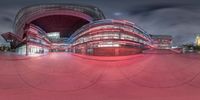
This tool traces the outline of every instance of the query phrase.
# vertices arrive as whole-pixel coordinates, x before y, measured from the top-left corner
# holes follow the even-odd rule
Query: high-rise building
[[[199,33],[196,37],[195,44],[198,46],[200,46],[200,35]]]

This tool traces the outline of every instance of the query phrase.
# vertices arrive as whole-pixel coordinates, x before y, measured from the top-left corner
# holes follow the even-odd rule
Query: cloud
[[[158,10],[170,8],[174,8],[178,7],[178,5],[172,4],[158,4],[160,5],[156,4],[158,5],[148,5],[136,7],[129,8],[128,14],[131,15],[138,15],[145,14],[146,15],[153,12]]]
[[[150,5],[130,8],[130,10],[127,10],[127,15],[128,19],[134,22],[145,29],[148,32],[152,34],[163,34],[172,35],[174,38],[174,43],[175,45],[179,45],[183,43],[188,43],[194,42],[194,37],[195,39],[196,34],[200,32],[200,27],[199,29],[200,23],[200,14],[198,13],[200,8],[200,7],[193,5],[188,5],[182,4],[184,5],[176,4],[167,4],[163,5],[162,4],[158,5]]]
[[[9,9],[2,9],[4,8],[0,9],[0,14],[1,12],[0,19],[0,34],[7,32],[12,32],[13,31],[12,27],[15,15],[16,15],[16,9],[11,8],[13,9],[7,8]],[[5,43],[5,41],[0,35],[0,43]]]
[[[3,22],[8,23],[12,23],[13,21],[13,19],[7,16],[2,16],[4,17],[0,17],[0,21]]]

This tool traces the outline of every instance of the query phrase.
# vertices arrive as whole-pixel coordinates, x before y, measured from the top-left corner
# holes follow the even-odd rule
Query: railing
[[[126,21],[116,21],[109,19],[107,20],[102,20],[96,21],[92,23],[85,25],[74,33],[69,39],[68,41],[71,42],[75,41],[78,38],[86,34],[93,33],[92,29],[93,30],[98,29],[103,31],[110,28],[121,30],[123,30],[127,32],[133,33],[134,36],[134,34],[136,35],[147,40],[151,41],[151,37],[143,30],[134,24],[130,22]],[[133,26],[130,26],[131,25]]]
[[[112,40],[110,41],[114,40],[120,41],[118,40],[127,41],[128,41],[140,43],[146,45],[150,45],[151,41],[145,40],[141,38],[134,36],[126,34],[128,33],[118,32],[101,32],[103,33],[91,34],[86,36],[80,37],[74,40],[76,41],[73,42],[73,46],[74,45],[90,42],[95,41],[99,41]]]

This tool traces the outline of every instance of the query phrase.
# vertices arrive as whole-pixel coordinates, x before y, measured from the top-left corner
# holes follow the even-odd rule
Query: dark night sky
[[[175,44],[188,43],[194,42],[195,35],[200,32],[200,5],[199,7],[200,1],[196,0],[1,0],[0,3],[0,33],[11,31],[12,31],[12,26],[14,18],[18,10],[23,7],[34,4],[45,3],[75,3],[93,5],[98,7],[104,12],[107,17],[108,18],[113,19],[111,18],[118,19],[125,19],[133,22],[140,26],[149,33],[154,34],[169,34],[173,36]],[[0,38],[0,42],[4,40]]]

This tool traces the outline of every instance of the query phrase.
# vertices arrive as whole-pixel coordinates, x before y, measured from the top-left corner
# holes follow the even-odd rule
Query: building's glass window
[[[17,54],[22,55],[26,55],[26,45],[24,45],[22,46],[17,48],[16,50]]]
[[[100,42],[98,45],[98,47],[120,47],[120,45],[116,42]]]
[[[41,47],[33,45],[28,45],[28,55],[41,54],[48,53],[48,49]]]

